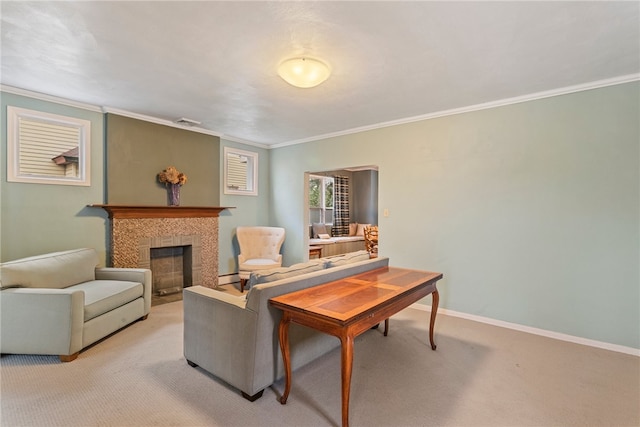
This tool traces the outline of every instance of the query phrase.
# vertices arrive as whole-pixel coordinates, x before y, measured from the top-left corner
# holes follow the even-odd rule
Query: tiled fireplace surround
[[[151,268],[151,248],[179,247],[191,246],[191,250],[184,252],[192,255],[191,263],[192,285],[200,285],[214,288],[218,282],[218,213],[225,208],[161,207],[139,206],[91,205],[95,207],[101,207],[107,211],[111,220],[111,263],[113,267],[128,268]]]

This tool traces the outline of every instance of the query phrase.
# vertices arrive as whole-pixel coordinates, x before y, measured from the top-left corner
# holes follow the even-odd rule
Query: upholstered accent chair
[[[367,250],[372,258],[377,256],[378,252],[378,226],[365,226],[364,229],[364,234],[366,250]]]
[[[285,229],[280,227],[252,226],[242,226],[237,228],[236,233],[239,245],[240,251],[238,259],[240,282],[240,289],[243,293],[246,282],[250,277],[251,272],[261,270],[276,268],[282,266],[282,256],[280,252],[281,247],[285,239]]]

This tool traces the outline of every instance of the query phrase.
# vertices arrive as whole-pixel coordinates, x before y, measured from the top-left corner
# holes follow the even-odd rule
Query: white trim
[[[223,285],[228,284],[235,283],[240,281],[239,275],[236,273],[231,273],[233,274],[223,275],[218,277],[218,285]]]
[[[509,98],[416,116],[324,134],[306,138],[268,145],[246,140],[222,133],[196,127],[187,128],[190,130],[219,137],[226,140],[266,149],[278,148],[373,130],[420,121],[494,108],[578,92],[601,88],[615,85],[628,83],[640,80],[640,72],[597,81]],[[6,92],[98,112],[108,112],[151,122],[183,129],[186,128],[171,121],[108,107],[99,107],[91,105],[4,85],[0,85],[0,90]]]
[[[224,146],[223,152],[224,157],[223,172],[224,170],[223,183],[223,192],[227,195],[235,195],[258,196],[258,180],[259,154],[255,152],[238,149],[228,146]],[[230,186],[229,177],[229,155],[244,156],[247,160],[247,166],[246,181],[251,183],[251,189],[235,189]]]
[[[523,332],[568,342],[589,346],[640,357],[640,349],[598,341],[570,335],[522,325],[475,315],[439,308],[438,313],[496,326]],[[410,307],[418,310],[431,312],[431,306],[419,303],[413,303]]]
[[[75,117],[55,114],[7,105],[7,181],[23,183],[80,186],[91,186],[91,174],[90,170],[91,158],[91,121]],[[21,168],[22,146],[27,143],[28,137],[25,141],[20,125],[30,121],[33,129],[34,125],[41,132],[48,132],[43,126],[51,128],[63,129],[73,133],[74,141],[69,140],[65,151],[70,148],[70,143],[76,145],[79,157],[77,176],[51,175],[44,169],[26,171]],[[48,150],[43,151],[36,148],[36,162],[46,161],[49,165],[56,165],[48,159],[41,159]],[[51,141],[47,134],[43,134],[38,139]]]
[[[448,116],[483,110],[493,108],[515,104],[573,93],[606,87],[640,80],[640,73],[592,82],[540,92],[478,104],[416,116],[350,129],[282,143],[273,144],[268,148],[277,148],[357,133],[388,127]]]
[[[213,136],[220,137],[223,135],[217,132],[205,129],[195,126],[188,126],[181,125],[169,120],[154,117],[109,107],[102,107],[102,112],[115,114],[126,117],[132,118],[157,124],[168,126],[175,128],[196,132]]]
[[[268,149],[272,148],[268,145],[254,142],[224,134],[223,134],[219,137],[223,140],[239,143],[246,145],[252,146],[263,149]]]
[[[4,92],[27,97],[73,107],[96,112],[102,112],[102,107],[84,103],[41,93],[13,87],[5,85],[0,85],[0,90]]]

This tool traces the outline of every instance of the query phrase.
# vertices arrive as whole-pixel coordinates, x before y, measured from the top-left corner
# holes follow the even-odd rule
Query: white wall
[[[387,219],[379,212],[380,254],[390,257],[392,265],[444,272],[445,279],[440,282],[442,307],[461,312],[640,349],[640,243],[639,124],[639,86],[638,82],[429,120],[271,150],[272,224],[288,227],[285,265],[304,259],[304,172],[370,164],[379,165],[379,210],[389,209]]]

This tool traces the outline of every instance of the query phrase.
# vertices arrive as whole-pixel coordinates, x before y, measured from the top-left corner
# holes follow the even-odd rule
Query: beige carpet
[[[638,357],[572,344],[447,316],[439,316],[436,328],[437,352],[429,350],[427,333],[428,313],[408,308],[392,319],[390,336],[384,338],[380,330],[369,331],[356,339],[350,419],[353,426],[640,426],[640,361]],[[238,392],[201,370],[189,367],[182,355],[182,301],[153,307],[148,320],[136,323],[82,352],[76,361],[64,364],[51,356],[4,355],[1,359],[1,426],[335,426],[340,424],[340,359],[338,349],[295,372],[292,391],[287,405],[280,405],[277,400],[283,388],[282,380],[267,390],[261,399],[251,403],[242,398]]]

